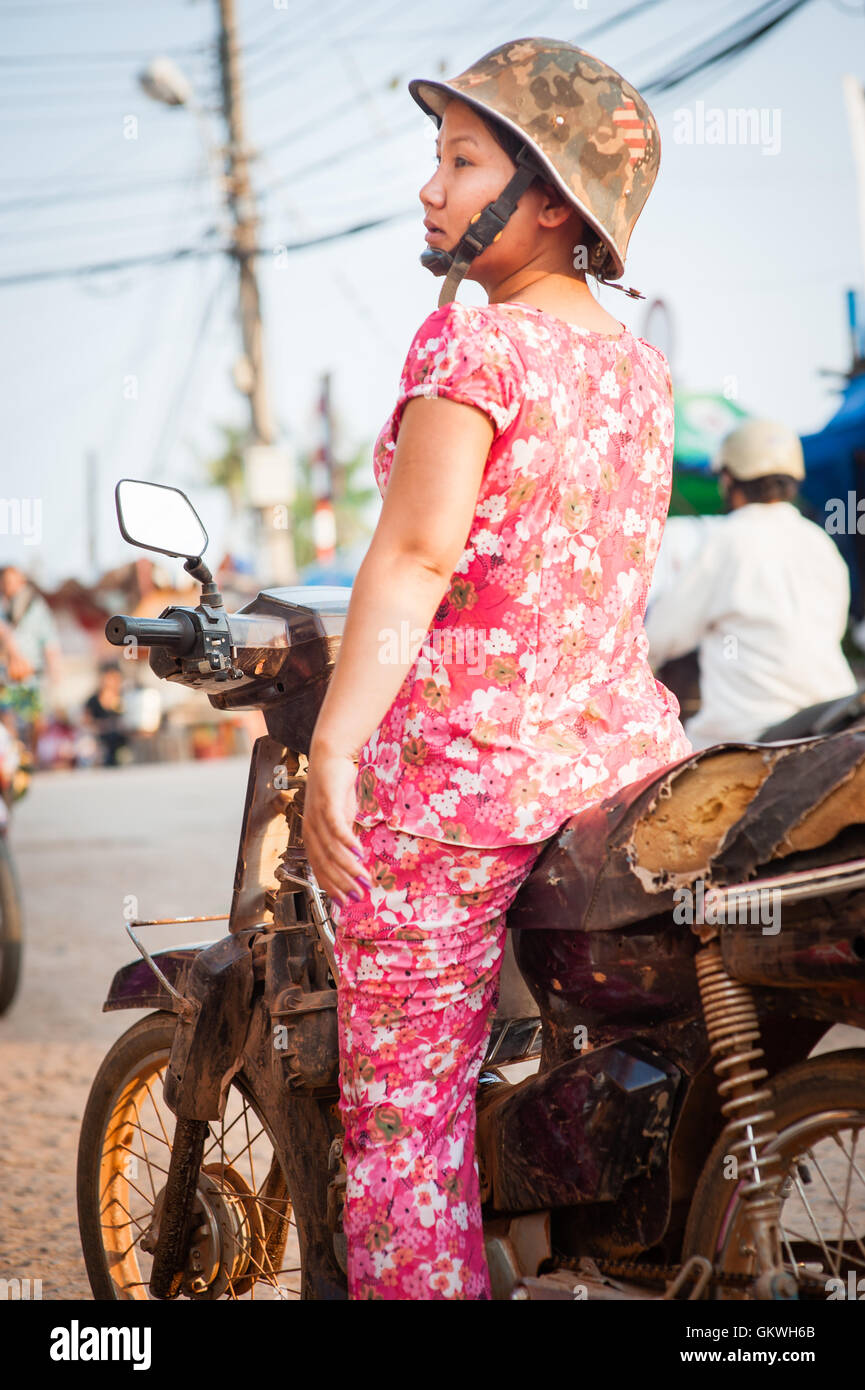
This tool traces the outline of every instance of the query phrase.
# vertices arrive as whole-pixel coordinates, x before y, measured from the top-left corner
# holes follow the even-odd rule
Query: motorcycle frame
[[[126,925],[143,958],[118,970],[103,1009],[154,1008],[176,1013],[179,1021],[166,1084],[166,1102],[182,1118],[208,1120],[219,1117],[231,1079],[240,1070],[254,1078],[269,1115],[279,1116],[278,1141],[290,1164],[299,1234],[306,1252],[309,1296],[333,1297],[342,1280],[328,1217],[328,1160],[340,1130],[337,1077],[326,1072],[336,1053],[332,952],[332,926],[321,894],[295,844],[286,845],[286,811],[304,782],[299,756],[268,734],[256,742],[250,766],[227,935],[213,942],[183,945],[150,955],[131,929],[148,925],[140,920]],[[567,1006],[552,1016],[541,999],[541,1016],[530,1025],[533,1037],[543,1024],[544,1048],[539,1075],[513,1085],[494,1069],[507,1059],[489,1054],[478,1103],[478,1139],[487,1209],[493,1223],[551,1210],[555,1239],[595,1257],[629,1255],[651,1248],[675,1259],[696,1180],[723,1124],[693,972],[697,938],[678,930],[682,948],[670,971],[670,948],[656,917],[612,931],[580,933],[586,976],[605,975],[614,956],[637,937],[643,942],[637,970],[659,972],[658,997],[672,988],[690,992],[690,1006],[664,1021],[625,1023],[610,1015],[600,995],[591,1022],[595,1053],[616,1062],[649,1054],[673,1085],[661,1089],[671,1100],[668,1123],[659,1140],[665,1160],[641,1163],[599,1200],[583,1200],[565,1185],[551,1187],[540,1135],[538,1164],[525,1167],[516,1186],[496,1138],[504,1111],[547,1084],[543,1079],[567,1064],[570,1084],[579,1086],[584,1067],[573,1051],[573,1028],[590,1015]],[[790,979],[785,990],[765,975],[754,983],[770,1073],[802,1060],[833,1022],[861,1018],[859,1003],[804,987],[806,982]],[[302,1068],[274,1065],[274,1029],[301,1023],[307,1034]],[[514,931],[518,962],[554,938],[574,940],[572,933]],[[622,1098],[613,1092],[602,1097],[592,1123],[601,1127],[622,1117]],[[809,894],[807,871],[772,880],[791,898]],[[830,886],[852,888],[865,873],[865,860],[851,872],[836,872]],[[755,884],[734,884],[719,893],[728,902],[760,888]],[[738,933],[729,943],[744,971],[748,938]],[[173,919],[181,923],[226,920],[222,917]]]

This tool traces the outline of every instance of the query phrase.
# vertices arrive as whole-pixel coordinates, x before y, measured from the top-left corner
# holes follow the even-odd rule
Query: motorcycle
[[[496,1300],[780,1300],[846,1297],[863,1265],[865,1182],[857,1145],[865,1125],[865,1048],[809,1055],[833,1024],[865,1025],[865,730],[856,728],[817,739],[708,748],[643,779],[563,824],[545,845],[508,912],[509,949],[477,1096],[477,1139],[487,1259]],[[96,1074],[83,1119],[78,1156],[78,1226],[95,1299],[345,1299],[346,1251],[341,1222],[346,1182],[339,1115],[334,924],[303,848],[303,798],[311,735],[339,646],[350,590],[332,587],[267,589],[229,615],[202,557],[207,534],[184,495],[175,489],[123,479],[116,493],[121,530],[127,541],[179,557],[203,589],[197,608],[168,607],[158,619],[110,618],[108,641],[148,647],[154,673],[204,693],[216,709],[262,709],[268,731],[253,748],[226,936],[151,954],[141,937],[146,920],[125,924],[141,957],[117,971],[103,1008],[151,1010],[115,1042]]]
[[[4,673],[0,670],[0,1017],[7,1011],[16,997],[20,981],[23,946],[23,908],[19,882],[9,844],[12,805],[25,794],[29,784],[32,761],[28,750],[19,735],[13,707],[5,708],[4,692],[8,689]]]

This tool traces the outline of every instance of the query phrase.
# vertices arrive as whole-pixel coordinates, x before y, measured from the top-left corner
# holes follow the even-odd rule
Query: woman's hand
[[[363,849],[353,829],[356,801],[355,784],[358,770],[354,761],[349,755],[311,749],[304,800],[303,837],[309,861],[319,885],[328,896],[342,905],[350,892],[357,890],[358,881],[371,888],[370,881],[361,866]]]

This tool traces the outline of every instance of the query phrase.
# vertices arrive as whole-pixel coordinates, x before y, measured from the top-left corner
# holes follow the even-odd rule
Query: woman
[[[375,445],[375,471],[384,498],[380,519],[355,583],[336,668],[313,735],[304,827],[310,862],[337,918],[338,1000],[350,1298],[489,1298],[474,1150],[474,1092],[496,1003],[506,910],[547,839],[574,813],[689,752],[674,699],[651,676],[642,629],[643,608],[669,499],[673,429],[670,377],[665,358],[600,307],[586,285],[585,270],[605,279],[622,273],[628,237],[654,181],[659,157],[657,126],[640,95],[609,67],[570,44],[530,38],[501,46],[450,82],[412,81],[409,91],[439,125],[436,171],[420,192],[430,250],[421,260],[446,278],[439,308],[420,326],[406,360],[396,407]],[[452,300],[463,274],[482,285],[489,304],[471,309]]]

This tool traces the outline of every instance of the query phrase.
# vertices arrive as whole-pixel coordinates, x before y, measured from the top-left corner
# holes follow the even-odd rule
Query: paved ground
[[[16,810],[12,842],[22,881],[27,915],[25,968],[21,993],[0,1026],[0,1278],[41,1278],[44,1299],[90,1298],[79,1246],[75,1204],[75,1163],[79,1124],[91,1081],[107,1047],[139,1014],[101,1014],[101,1004],[114,971],[134,954],[123,927],[123,900],[134,894],[142,918],[225,912],[229,903],[247,770],[245,758],[223,762],[162,765],[42,775]],[[156,947],[208,935],[207,929],[148,928],[148,938]],[[865,1043],[865,1034],[836,1029],[826,1042],[834,1047]]]

